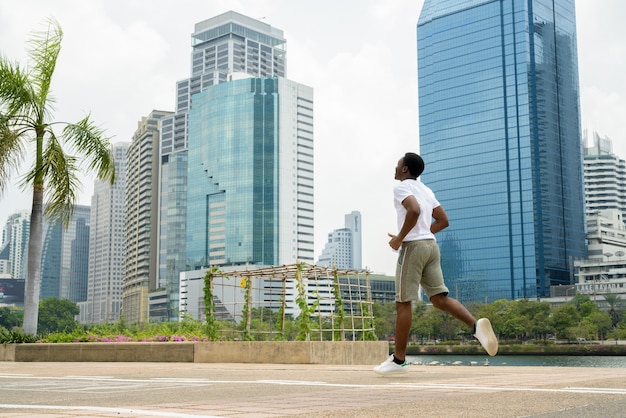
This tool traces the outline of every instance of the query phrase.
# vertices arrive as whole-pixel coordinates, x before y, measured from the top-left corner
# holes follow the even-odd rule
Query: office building
[[[68,299],[75,302],[83,302],[87,300],[89,246],[90,224],[90,206],[76,205],[67,228],[61,224],[44,218],[44,240],[42,252],[40,299],[52,297],[63,299]]]
[[[159,147],[161,119],[174,113],[155,110],[139,122],[128,150],[125,192],[125,225],[124,278],[122,294],[122,315],[127,323],[148,322],[148,292],[157,288],[158,248],[158,216],[159,166],[160,158]]]
[[[4,265],[5,273],[16,279],[26,280],[27,274],[28,245],[30,230],[30,213],[24,210],[14,213],[9,216],[3,229],[2,236],[3,241],[1,246],[6,257]]]
[[[354,211],[345,215],[344,228],[337,229],[328,234],[328,240],[318,260],[317,266],[335,267],[339,269],[362,269],[362,244],[361,215],[359,211]]]
[[[115,182],[112,184],[106,180],[97,179],[94,183],[94,193],[91,199],[87,301],[79,303],[80,311],[80,322],[93,324],[112,323],[120,319],[122,296],[122,287],[124,275],[125,209],[126,156],[129,147],[129,143],[117,143],[112,146],[115,164]]]
[[[312,260],[313,195],[312,92],[310,88],[285,79],[285,41],[282,31],[262,22],[231,11],[196,24],[192,36],[192,65],[190,78],[177,82],[176,114],[162,119],[161,152],[159,259],[159,285],[167,290],[169,301],[169,320],[178,320],[179,273],[208,263],[212,256],[215,263],[249,263]],[[225,229],[219,234],[213,229],[215,222],[222,222]],[[237,185],[235,169],[242,170]],[[242,206],[243,202],[254,203],[255,208]],[[242,172],[248,172],[252,176],[246,180]],[[197,243],[196,235],[203,236]]]
[[[574,0],[514,0],[505,2],[492,0],[451,1],[425,0],[417,28],[420,149],[426,163],[423,179],[434,191],[448,213],[451,226],[438,235],[442,256],[442,266],[448,284],[461,301],[491,302],[497,299],[533,298],[547,296],[551,285],[572,283],[573,260],[586,258],[582,157],[580,124],[578,70]]]
[[[269,266],[292,263],[298,261],[313,262],[313,94],[311,88],[282,78],[248,78],[220,84],[194,96],[194,104],[189,114],[189,165],[187,219],[187,257],[193,269],[209,266],[257,264]]]
[[[44,239],[42,253],[40,291],[39,298],[44,299],[51,297],[59,298],[61,291],[61,262],[63,226],[57,223],[44,222]]]
[[[602,137],[595,131],[590,139],[585,131],[584,152],[584,172],[585,206],[587,218],[603,210],[614,209],[620,212],[623,220],[626,215],[626,162],[613,153],[611,139],[607,137]]]

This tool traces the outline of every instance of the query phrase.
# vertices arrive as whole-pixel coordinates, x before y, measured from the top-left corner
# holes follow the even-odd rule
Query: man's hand
[[[388,232],[388,236],[391,237],[389,244],[392,249],[397,251],[400,247],[402,243],[402,239],[400,238],[396,235],[389,233]]]

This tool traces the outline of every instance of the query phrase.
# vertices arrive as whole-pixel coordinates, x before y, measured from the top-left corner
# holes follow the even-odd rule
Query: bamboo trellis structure
[[[232,335],[237,325],[244,324],[243,329],[238,330],[248,339],[258,338],[258,334],[269,333],[269,338],[280,336],[284,332],[289,310],[299,313],[295,319],[300,326],[299,339],[344,340],[375,339],[369,271],[365,270],[345,270],[302,263],[277,266],[246,266],[239,269],[208,268],[205,278],[205,303],[204,316],[207,321],[232,321],[233,329],[225,331]],[[252,327],[252,308],[267,308],[280,313],[279,323],[269,330],[257,330]]]

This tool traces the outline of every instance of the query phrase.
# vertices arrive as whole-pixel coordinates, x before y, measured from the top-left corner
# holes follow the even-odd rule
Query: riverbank
[[[604,344],[593,344],[589,343],[577,344],[548,344],[544,345],[534,344],[500,344],[498,351],[498,355],[554,355],[577,356],[626,356],[626,345],[618,344],[608,342]],[[437,345],[418,345],[414,344],[407,347],[406,355],[485,355],[483,348],[477,344],[455,345],[435,344]],[[390,353],[394,351],[392,343],[390,346]]]

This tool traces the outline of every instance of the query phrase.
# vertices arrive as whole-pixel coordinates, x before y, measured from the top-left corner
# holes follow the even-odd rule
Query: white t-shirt
[[[398,231],[400,231],[404,222],[407,212],[402,203],[409,195],[414,195],[420,207],[420,213],[416,224],[407,235],[403,241],[411,241],[429,239],[435,239],[435,235],[430,230],[433,209],[440,205],[431,189],[425,185],[419,180],[407,179],[399,183],[394,189],[394,203],[397,213],[397,217]]]

